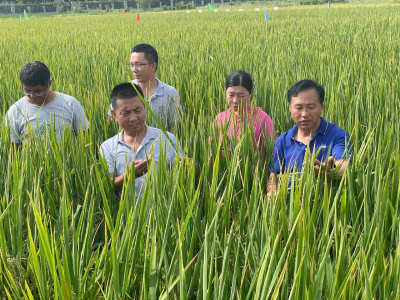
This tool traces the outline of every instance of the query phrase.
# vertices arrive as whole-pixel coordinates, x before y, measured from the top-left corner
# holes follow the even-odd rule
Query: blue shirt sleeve
[[[282,154],[284,153],[283,148],[282,142],[282,138],[281,137],[277,139],[274,145],[273,152],[273,162],[269,164],[270,171],[276,173],[276,174],[280,174],[281,172],[281,166],[284,170],[284,164],[283,166],[284,161],[284,157]]]
[[[345,159],[351,154],[351,150],[350,149],[351,145],[349,133],[343,130],[337,137],[334,144],[332,145],[331,154],[331,155],[336,157],[335,158],[336,160]]]

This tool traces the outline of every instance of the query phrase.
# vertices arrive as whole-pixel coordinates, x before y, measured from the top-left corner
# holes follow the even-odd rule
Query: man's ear
[[[115,110],[113,109],[111,109],[111,113],[115,120],[116,118],[117,120],[117,115]]]

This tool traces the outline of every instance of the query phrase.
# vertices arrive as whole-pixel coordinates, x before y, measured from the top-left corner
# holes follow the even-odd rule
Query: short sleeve
[[[75,134],[79,132],[81,128],[84,131],[88,129],[89,129],[89,122],[87,118],[83,108],[79,102],[77,100],[76,102],[73,109],[73,126]]]
[[[173,134],[169,133],[168,134],[172,142],[172,147],[174,148],[170,150],[173,150],[174,154],[173,156],[175,156],[178,149],[178,145],[176,137]],[[179,158],[181,158],[183,157],[183,152],[181,147],[179,147],[179,154],[178,152]]]
[[[169,95],[168,108],[168,114],[169,112],[168,119],[168,124],[169,128],[170,128],[180,123],[180,116],[184,115],[183,114],[183,111],[180,103],[180,99],[178,93],[176,89],[172,89]]]
[[[278,139],[275,143],[273,149],[273,159],[272,163],[270,163],[269,167],[271,172],[273,172],[277,174],[280,174],[282,169],[284,169],[284,160],[283,149],[281,139]]]
[[[345,131],[343,130],[337,138],[336,138],[331,150],[331,156],[335,156],[336,160],[345,159],[349,156],[351,155],[351,143],[349,134]]]
[[[21,133],[19,129],[20,127],[18,124],[17,116],[13,112],[13,106],[6,114],[4,122],[5,122],[5,125],[8,129],[9,130],[12,143],[19,144],[21,143],[21,137],[20,139]]]
[[[100,154],[106,161],[108,168],[109,173],[114,173],[115,167],[115,162],[114,155],[113,155],[108,147],[107,143],[103,143],[100,148]]]

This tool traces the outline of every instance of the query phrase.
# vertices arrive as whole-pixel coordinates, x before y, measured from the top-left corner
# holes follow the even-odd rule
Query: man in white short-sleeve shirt
[[[144,98],[147,99],[154,113],[166,130],[174,133],[175,128],[180,122],[180,118],[183,113],[178,92],[175,88],[164,83],[157,78],[156,77],[156,71],[158,67],[158,54],[154,47],[148,44],[138,44],[131,49],[130,63],[129,64],[132,72],[135,78],[132,82],[135,84],[139,85],[144,93]],[[159,125],[153,117],[152,119],[151,126],[159,128]],[[112,116],[110,107],[109,116]]]
[[[147,169],[149,160],[153,160],[157,168],[160,154],[165,153],[167,170],[174,163],[176,154],[182,157],[182,152],[177,153],[177,144],[175,136],[167,131],[167,136],[159,129],[151,127],[146,125],[146,113],[145,106],[139,96],[143,97],[143,92],[139,86],[135,85],[136,88],[129,82],[116,85],[111,93],[112,108],[111,113],[122,129],[120,133],[102,143],[100,150],[101,154],[105,158],[111,178],[114,182],[114,187],[116,191],[122,190],[125,176],[128,168],[135,172],[135,192],[136,198],[141,198],[143,194],[146,182],[147,174]]]
[[[11,139],[14,144],[20,144],[27,138],[31,128],[38,136],[42,136],[47,132],[49,133],[53,127],[57,139],[61,138],[66,131],[71,130],[75,136],[80,130],[84,131],[89,128],[89,122],[81,105],[76,99],[71,96],[50,90],[51,85],[50,72],[47,66],[41,62],[35,61],[27,64],[23,67],[20,73],[20,79],[25,96],[11,106],[6,115],[5,121],[10,133]]]

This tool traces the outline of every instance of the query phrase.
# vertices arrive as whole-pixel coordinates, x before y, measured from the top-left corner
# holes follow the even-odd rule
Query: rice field
[[[400,4],[362,5],[353,5],[280,8],[277,12],[268,6],[270,21],[264,21],[264,12],[252,9],[211,12],[142,13],[142,23],[136,23],[136,14],[81,15],[43,18],[34,16],[19,24],[19,19],[0,19],[0,252],[0,299],[400,299],[400,150],[400,43]],[[262,164],[253,150],[250,133],[239,143],[225,139],[220,144],[213,117],[227,108],[224,87],[225,77],[237,68],[249,71],[255,82],[254,102],[270,115],[279,135],[293,126],[286,100],[286,92],[295,81],[308,77],[319,82],[327,89],[323,117],[350,132],[353,145],[353,162],[341,179],[333,181],[313,177],[311,153],[301,178],[288,190],[289,174],[282,176],[278,193],[270,200],[265,195],[269,169]],[[153,169],[142,203],[134,201],[134,179],[130,178],[120,200],[115,196],[105,162],[99,158],[99,145],[117,132],[116,126],[107,122],[108,96],[113,86],[134,78],[128,66],[130,47],[141,42],[151,43],[159,52],[158,78],[178,89],[184,113],[177,137],[185,156],[194,158],[202,172],[196,179],[193,164],[175,163],[172,170]],[[23,95],[18,77],[22,65],[33,60],[45,61],[52,73],[53,89],[74,96],[82,103],[90,122],[90,133],[58,141],[50,134],[17,150],[12,148],[3,117],[9,107]],[[233,151],[229,157],[218,154],[230,144]],[[269,142],[267,153],[271,153],[273,144]]]

